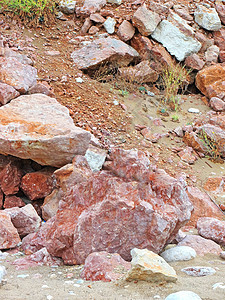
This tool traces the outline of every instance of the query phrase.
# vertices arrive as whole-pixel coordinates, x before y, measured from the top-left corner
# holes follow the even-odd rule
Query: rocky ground
[[[197,8],[197,4],[191,1],[171,2],[156,1],[151,7],[150,1],[124,1],[121,5],[108,4],[96,12],[101,14],[90,17],[95,11],[82,9],[82,1],[77,1],[75,14],[63,14],[49,27],[28,28],[4,15],[0,14],[1,52],[0,81],[9,87],[1,86],[0,128],[3,133],[6,125],[18,122],[18,114],[20,124],[2,137],[0,142],[1,158],[0,179],[1,189],[0,198],[2,210],[1,218],[13,225],[6,239],[0,240],[3,253],[1,260],[7,271],[0,293],[4,299],[36,299],[142,299],[163,299],[171,293],[182,290],[191,290],[204,299],[224,299],[225,283],[223,277],[225,270],[224,260],[219,256],[220,250],[215,245],[203,244],[202,248],[207,249],[205,257],[193,242],[187,244],[196,250],[197,256],[191,261],[168,262],[177,272],[178,281],[169,283],[161,282],[151,283],[137,279],[130,282],[122,280],[107,282],[85,280],[81,273],[85,258],[93,251],[117,252],[127,261],[132,260],[129,251],[134,247],[147,248],[157,253],[161,252],[168,242],[181,241],[186,235],[176,236],[179,229],[189,235],[193,233],[214,241],[224,248],[225,227],[223,223],[225,206],[224,177],[224,82],[225,78],[224,57],[224,3],[204,1],[206,9],[216,6],[222,25],[215,19],[215,28],[205,28],[193,21],[193,13]],[[179,21],[177,27],[182,33],[195,38],[197,48],[188,53],[177,52],[165,43],[161,49],[156,34],[149,44],[145,41],[150,34],[137,16],[133,24],[136,28],[134,38],[126,40],[126,45],[131,45],[142,55],[141,59],[130,64],[130,70],[123,69],[120,75],[107,72],[108,62],[116,58],[116,63],[125,66],[125,58],[114,54],[98,65],[82,59],[82,55],[94,54],[94,50],[88,47],[103,34],[102,38],[115,37],[123,41],[131,30],[123,32],[119,27],[124,20],[131,22],[135,13],[144,2],[151,11],[161,12],[162,21],[168,19],[169,9],[183,18],[188,24]],[[169,63],[174,64],[174,55],[177,62],[182,61],[192,70],[185,90],[179,92],[179,104],[176,110],[164,103],[165,93],[158,77]],[[99,140],[92,142],[100,159],[107,159],[102,171],[94,173],[79,156],[69,166],[74,154],[84,155],[90,141],[90,132]],[[183,267],[203,266],[214,268],[216,274],[200,277],[192,277],[180,271]],[[14,141],[18,131],[21,136],[31,134],[32,144],[38,138],[44,145],[39,152],[37,144],[35,150]],[[14,260],[47,248],[46,253],[31,261],[21,261],[14,265]],[[115,33],[106,35],[107,28],[101,25],[108,16],[116,20]],[[25,54],[31,61],[23,57],[24,70],[12,60],[5,66],[4,58]],[[145,67],[141,66],[141,72],[147,72],[146,81],[132,70],[141,61],[145,61]],[[115,207],[111,198],[116,198],[121,207],[126,207],[132,216],[130,220],[122,214],[119,206]],[[146,203],[150,204],[153,210],[151,226],[142,225],[141,221],[150,219]],[[67,107],[75,125],[85,131],[73,128],[68,114],[58,103]],[[5,257],[6,249],[15,247],[22,238],[22,248],[12,250]],[[63,136],[61,149],[52,137],[57,135]],[[58,102],[42,97],[35,97],[36,92],[56,98]],[[217,224],[211,219],[197,221],[202,217],[216,217],[222,222]],[[18,102],[9,100],[28,93],[30,98],[20,97]],[[61,265],[62,261],[54,261],[55,257],[61,257],[65,263],[76,266]],[[121,241],[118,246],[114,232],[118,230]],[[75,149],[81,140],[80,147],[76,153],[71,150],[73,140]],[[156,15],[152,26],[156,27],[160,20]],[[102,228],[88,226],[99,221]],[[21,158],[16,160],[3,156],[7,154]],[[8,70],[19,70],[19,78]],[[113,238],[108,240],[104,232],[110,232]],[[99,246],[90,240],[90,236],[99,241]],[[141,231],[136,231],[134,224],[140,224]],[[40,218],[47,222],[40,228]],[[148,230],[152,230],[153,238],[149,238]],[[146,60],[152,62],[146,70]],[[165,170],[169,175],[160,173],[159,169]],[[40,85],[36,85],[36,73]],[[159,224],[167,224],[162,230]],[[64,146],[69,139],[70,146]],[[109,228],[102,225],[109,222]],[[9,49],[15,54],[7,54]],[[108,212],[102,216],[101,210]],[[188,26],[195,30],[194,35]],[[126,234],[131,238],[125,241]],[[126,81],[128,75],[133,77]],[[190,219],[193,204],[194,210]]]

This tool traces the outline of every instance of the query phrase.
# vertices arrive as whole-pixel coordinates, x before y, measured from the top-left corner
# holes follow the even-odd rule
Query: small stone
[[[200,110],[196,108],[189,108],[188,111],[190,113],[194,113],[199,114],[200,112]]]
[[[221,27],[221,22],[219,17],[215,9],[216,8],[209,8],[203,5],[198,5],[197,8],[194,13],[195,21],[198,25],[207,30],[212,31],[216,31],[220,29]]]
[[[83,79],[80,77],[78,77],[74,79],[77,81],[75,82],[79,83],[83,83]]]
[[[133,37],[135,33],[135,29],[131,23],[129,21],[125,20],[121,23],[121,24],[118,29],[117,34],[121,40],[125,42],[129,40]]]
[[[122,0],[107,0],[107,3],[113,3],[111,4],[121,5],[122,4]]]
[[[106,28],[107,33],[112,34],[116,31],[115,30],[116,20],[114,18],[108,17],[106,21],[104,23],[104,25],[103,23],[105,30]]]
[[[6,274],[7,274],[6,269],[5,267],[0,265],[0,285],[1,285],[3,278]]]
[[[201,298],[195,293],[191,291],[178,291],[180,292],[173,293],[166,297],[165,300],[201,300]]]
[[[86,152],[85,157],[86,158],[89,165],[92,171],[95,172],[100,171],[105,161],[107,153],[106,150],[97,148],[98,147],[90,146],[89,147]]]
[[[210,267],[192,266],[194,267],[189,267],[181,269],[181,271],[185,273],[190,276],[199,277],[207,276],[208,275],[212,275],[216,273],[216,270]]]
[[[211,98],[209,103],[212,109],[218,112],[221,112],[225,110],[225,102],[219,98],[217,97],[213,97]]]
[[[75,11],[76,1],[72,0],[62,0],[61,2],[60,0],[59,8],[63,13],[68,14],[73,14]]]
[[[196,251],[192,248],[188,246],[177,246],[166,250],[159,255],[164,258],[166,262],[179,261],[185,261],[190,260],[196,257]]]

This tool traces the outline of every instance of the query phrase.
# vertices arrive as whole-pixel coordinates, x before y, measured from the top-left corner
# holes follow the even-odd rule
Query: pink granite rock
[[[89,16],[89,15],[94,13],[98,11],[106,5],[106,0],[94,0],[96,1],[90,0],[85,0],[82,7],[76,7],[76,12],[77,16],[83,15],[81,16]]]
[[[113,254],[103,251],[101,252],[96,252],[92,253],[87,257],[85,261],[84,268],[81,274],[81,277],[86,280],[97,281],[103,281],[107,282],[112,281],[119,279],[124,276],[124,272],[125,273],[131,268],[131,264],[132,263],[124,261],[118,253]]]
[[[13,224],[17,230],[20,236],[23,237],[30,233],[36,232],[40,227],[41,223],[41,218],[37,215],[36,211],[32,205],[30,204],[29,204],[21,208],[17,207],[10,208],[5,210],[10,216]]]
[[[210,105],[212,109],[218,112],[225,111],[225,102],[219,98],[217,97],[212,97],[210,100]]]
[[[19,197],[13,195],[13,196],[8,195],[10,196],[5,196],[4,205],[4,207],[5,209],[15,207],[22,207],[26,205],[23,200]]]
[[[135,33],[135,28],[133,26],[129,21],[125,20],[120,24],[120,25],[118,29],[117,34],[121,40],[125,42],[131,40]]]
[[[19,242],[21,242],[19,235],[16,228],[13,225],[11,221],[10,215],[6,212],[4,211],[0,211],[0,233],[1,231],[0,238],[0,249],[7,249],[11,248],[16,247]]]
[[[4,58],[6,57],[0,57],[0,81],[13,87],[19,92],[22,93],[26,93],[30,87],[36,84],[36,81],[37,71],[34,67],[20,63],[18,60],[12,57]]]
[[[185,65],[188,67],[193,69],[194,70],[198,70],[198,71],[202,69],[204,67],[205,63],[199,56],[200,55],[194,54],[193,54],[189,56],[185,59]]]
[[[19,163],[15,161],[10,161],[0,172],[0,186],[5,195],[11,195],[16,194],[19,190],[21,179],[23,174]]]
[[[181,159],[189,164],[194,164],[194,163],[197,159],[196,155],[193,154],[193,149],[190,147],[186,147],[186,148],[179,152],[178,151],[178,155]]]
[[[10,101],[11,100],[19,96],[21,94],[17,91],[11,86],[7,84],[3,83],[0,82],[0,102],[3,106],[4,105]]]
[[[222,23],[225,25],[225,6],[223,2],[219,1],[215,3],[215,7],[218,14]]]
[[[53,92],[50,89],[50,85],[49,88],[46,84],[40,83],[38,83],[34,85],[29,89],[28,93],[31,94],[38,94],[36,93],[44,94],[50,97],[54,97],[55,96]]]
[[[214,241],[217,243],[222,246],[225,246],[225,221],[221,221],[215,218],[203,217],[198,220],[197,225],[198,233],[203,237]]]
[[[52,192],[53,188],[53,178],[52,176],[54,169],[48,168],[46,168],[39,171],[31,173],[26,173],[28,174],[24,175],[21,181],[21,188],[25,195],[31,200],[35,200],[46,197],[47,196]]]
[[[71,162],[73,158],[76,154],[85,154],[91,138],[91,133],[75,126],[73,121],[69,114],[69,110],[60,104],[54,99],[42,94],[34,94],[21,96],[0,108],[0,125],[1,129],[0,136],[0,153],[8,154],[25,159],[31,159],[42,165],[47,165],[59,167]]]
[[[204,238],[198,235],[187,235],[183,240],[178,243],[179,246],[188,246],[194,249],[198,255],[202,256],[209,253],[219,255],[221,252],[221,247],[216,243],[211,240],[207,239]]]

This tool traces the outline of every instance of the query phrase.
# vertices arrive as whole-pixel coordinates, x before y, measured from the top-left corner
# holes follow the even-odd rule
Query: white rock
[[[61,2],[60,0],[60,4],[59,7],[62,12],[66,14],[73,14],[75,12],[76,2],[77,1],[71,0],[62,0]]]
[[[209,8],[203,5],[198,5],[196,10],[194,13],[195,21],[198,25],[207,30],[212,31],[216,31],[220,29],[221,27],[221,22],[219,17],[215,8]]]
[[[6,269],[4,266],[0,266],[0,284],[1,284],[3,277],[7,274]]]
[[[122,0],[107,0],[107,3],[116,4],[117,5],[121,5],[122,4]]]
[[[165,300],[201,300],[201,298],[195,293],[191,291],[178,291],[180,292],[173,293],[166,297]]]
[[[200,110],[196,108],[190,108],[189,107],[188,112],[193,113],[198,113],[196,114],[200,113]]]
[[[105,29],[106,29],[107,33],[112,34],[116,31],[115,30],[116,20],[113,18],[109,17],[103,24]]]
[[[90,166],[92,171],[95,172],[100,171],[105,161],[107,152],[105,151],[107,150],[100,149],[96,147],[90,145],[86,152],[85,157],[86,158],[89,165]]]
[[[222,282],[218,282],[220,283],[216,283],[213,285],[213,289],[219,288],[224,289],[225,289],[225,284]]]
[[[178,261],[185,261],[190,260],[196,257],[196,251],[192,248],[188,246],[176,246],[172,248],[166,250],[160,254],[167,262]]]
[[[190,276],[199,277],[210,275],[212,275],[217,271],[213,268],[209,267],[195,266],[191,266],[193,267],[187,267],[180,270]]]
[[[192,37],[191,37],[189,33],[186,34],[180,30],[177,26],[167,20],[162,20],[156,29],[151,36],[157,41],[163,44],[163,45],[168,51],[172,55],[176,55],[174,56],[178,59],[176,60],[182,61],[188,56],[199,51],[201,47],[201,43]]]

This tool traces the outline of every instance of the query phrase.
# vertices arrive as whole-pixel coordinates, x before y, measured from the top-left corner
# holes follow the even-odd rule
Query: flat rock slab
[[[58,103],[55,99],[42,94],[34,94],[21,96],[0,108],[0,154],[9,154],[24,159],[31,159],[42,165],[47,165],[60,167],[72,161],[73,157],[78,154],[84,155],[88,147],[92,135],[88,132],[75,126],[67,108]]]
[[[75,51],[71,55],[72,59],[79,69],[83,70],[92,69],[103,63],[115,63],[119,67],[126,66],[135,58],[139,56],[138,52],[130,46],[123,42],[117,39],[108,37],[109,38],[100,38],[94,41],[80,49]]]

